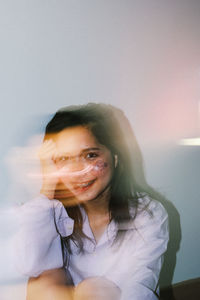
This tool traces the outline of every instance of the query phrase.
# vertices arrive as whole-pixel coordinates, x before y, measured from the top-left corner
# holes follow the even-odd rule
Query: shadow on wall
[[[171,286],[175,268],[176,264],[176,254],[179,250],[181,238],[180,216],[174,205],[165,197],[148,184],[145,178],[142,154],[133,131],[131,126],[129,122],[125,116],[121,111],[116,110],[116,117],[121,125],[121,128],[124,133],[124,136],[128,145],[132,159],[132,163],[133,165],[135,186],[142,192],[146,192],[150,197],[159,201],[163,205],[166,210],[168,214],[169,222],[169,239],[168,248],[165,255],[163,266],[161,271],[159,283],[160,287],[164,287]],[[173,300],[173,296],[169,299]]]
[[[161,202],[162,204],[165,208],[168,214],[169,220],[169,241],[167,250],[165,254],[163,266],[161,271],[159,283],[160,287],[164,287],[169,286],[173,283],[172,282],[174,271],[176,264],[176,253],[178,252],[180,245],[181,237],[180,216],[177,210],[173,204],[167,199],[151,187],[147,185],[148,189],[149,187],[149,192],[152,196],[154,198]],[[174,298],[169,298],[172,299]]]

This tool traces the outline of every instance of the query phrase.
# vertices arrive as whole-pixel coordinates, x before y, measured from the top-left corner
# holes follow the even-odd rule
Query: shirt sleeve
[[[121,254],[119,262],[115,267],[115,270],[106,275],[107,278],[115,283],[122,291],[121,300],[154,300],[158,299],[156,294],[159,276],[163,260],[163,255],[166,250],[169,237],[168,228],[168,216],[163,206],[158,202],[153,200],[149,208],[153,215],[146,210],[139,213],[135,220],[134,229],[130,229],[128,235],[124,239],[120,248]]]
[[[63,261],[61,245],[61,236],[67,236],[71,234],[73,230],[73,220],[68,215],[64,207],[60,201],[56,200],[49,200],[44,194],[39,196],[17,208],[16,207],[16,212],[18,220],[18,229],[14,239],[15,249],[14,258],[14,264],[20,274],[30,277],[36,277],[44,271],[50,269],[59,268],[63,266]]]

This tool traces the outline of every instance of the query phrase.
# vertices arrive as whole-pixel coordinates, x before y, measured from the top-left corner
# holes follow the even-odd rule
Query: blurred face
[[[83,202],[95,199],[105,191],[109,187],[113,172],[113,160],[110,151],[104,146],[98,143],[98,142],[90,130],[82,126],[78,126],[76,127],[68,128],[55,135],[53,139],[55,143],[57,152],[55,160],[56,165],[59,172],[59,178],[58,191],[55,197],[60,200],[73,197],[79,202]]]

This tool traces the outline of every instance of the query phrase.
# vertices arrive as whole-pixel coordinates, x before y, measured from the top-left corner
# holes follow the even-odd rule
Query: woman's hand
[[[40,193],[44,194],[46,196],[50,199],[54,198],[55,189],[58,182],[58,171],[55,163],[54,160],[56,156],[56,148],[55,144],[52,139],[47,139],[49,140],[44,141],[38,153],[39,158],[41,163],[43,178],[42,189],[41,187]]]

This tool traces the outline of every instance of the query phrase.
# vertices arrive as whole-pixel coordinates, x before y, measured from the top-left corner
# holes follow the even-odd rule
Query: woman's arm
[[[57,200],[50,200],[42,194],[36,198],[17,208],[16,211],[19,221],[19,229],[16,234],[15,239],[15,247],[14,262],[19,272],[26,276],[35,277],[42,273],[43,271],[56,268],[61,268],[63,265],[63,261],[60,237],[60,235],[67,236],[71,234],[73,230],[73,220],[69,218],[66,211],[61,202]]]
[[[153,200],[149,208],[153,213],[153,217],[146,211],[140,213],[136,218],[133,229],[130,232],[127,238],[122,242],[121,249],[121,255],[118,264],[115,265],[115,269],[104,275],[111,280],[122,290],[122,300],[154,300],[158,299],[156,294],[159,276],[163,260],[163,255],[166,250],[169,237],[168,228],[168,217],[166,211],[160,203]]]
[[[19,222],[19,229],[16,235],[15,242],[15,264],[22,275],[31,276],[37,276],[46,270],[63,267],[63,262],[60,235],[67,236],[71,234],[73,230],[73,221],[68,215],[64,207],[60,201],[53,199],[55,189],[58,179],[57,169],[53,159],[56,154],[56,148],[54,142],[48,138],[42,145],[38,154],[41,162],[43,181],[40,195],[36,198],[15,209]]]

